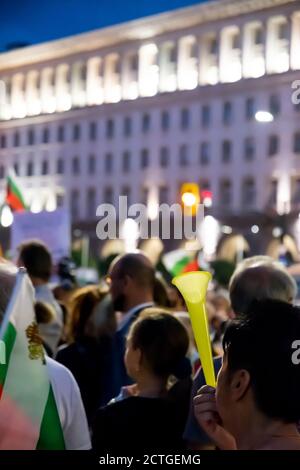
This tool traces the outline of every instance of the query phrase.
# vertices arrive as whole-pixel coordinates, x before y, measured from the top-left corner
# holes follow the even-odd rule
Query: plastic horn
[[[190,317],[195,339],[199,354],[204,373],[206,384],[215,387],[216,383],[211,348],[205,304],[206,295],[208,284],[211,279],[211,274],[208,272],[199,272],[192,272],[183,274],[176,277],[171,281],[178,289],[181,293],[186,303]]]

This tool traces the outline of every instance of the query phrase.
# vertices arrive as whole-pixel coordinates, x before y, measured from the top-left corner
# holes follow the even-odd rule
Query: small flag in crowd
[[[193,252],[189,253],[183,249],[178,249],[165,254],[162,258],[162,262],[168,271],[172,276],[176,276],[185,272],[198,271],[199,267],[198,263],[194,256]]]
[[[51,449],[61,450],[65,448],[63,433],[53,392],[47,371],[47,366],[42,343],[35,320],[34,305],[34,291],[24,268],[21,268],[17,276],[17,281],[0,329],[0,339],[5,343],[6,357],[5,364],[0,364],[0,450],[18,450]]]
[[[16,181],[16,178],[13,172],[14,171],[10,171],[7,176],[7,180],[6,197],[5,201],[12,211],[22,211],[27,209],[24,198],[20,189]]]

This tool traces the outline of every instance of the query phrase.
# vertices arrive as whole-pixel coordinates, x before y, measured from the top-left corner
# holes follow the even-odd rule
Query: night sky
[[[4,51],[9,43],[26,43],[35,44],[72,35],[150,15],[178,8],[201,3],[210,0],[42,0],[0,0],[0,51]]]

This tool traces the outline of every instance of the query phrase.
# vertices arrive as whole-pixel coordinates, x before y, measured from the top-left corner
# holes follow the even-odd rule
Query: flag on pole
[[[20,189],[16,181],[16,178],[12,170],[10,170],[7,176],[6,201],[5,199],[5,201],[12,211],[19,211],[26,210],[27,208],[24,198]]]
[[[198,270],[199,266],[196,268],[197,261],[194,260],[194,253],[189,253],[183,249],[178,249],[165,254],[162,258],[162,262],[168,271],[172,276],[176,276],[185,272]]]
[[[47,371],[47,367],[42,343],[35,320],[34,303],[34,291],[24,268],[20,268],[12,296],[3,319],[0,330],[0,339],[5,343],[5,364],[0,364],[0,450],[30,450],[39,449],[60,450],[65,449],[64,437],[53,392]]]

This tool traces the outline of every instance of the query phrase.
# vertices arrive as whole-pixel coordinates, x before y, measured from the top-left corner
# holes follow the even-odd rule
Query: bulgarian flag
[[[183,249],[178,249],[165,254],[162,258],[162,262],[170,274],[174,277],[185,272],[194,271],[200,270],[197,262],[194,258],[194,253],[189,253]]]
[[[27,209],[22,193],[16,182],[16,179],[14,174],[11,169],[7,176],[7,186],[6,199],[5,201],[12,211],[22,211]]]
[[[65,449],[64,437],[53,392],[47,371],[47,366],[41,341],[35,320],[34,305],[34,290],[24,268],[20,268],[12,296],[2,322],[0,332],[1,346],[5,345],[5,364],[0,364],[0,450],[32,450],[36,449],[59,450]]]

